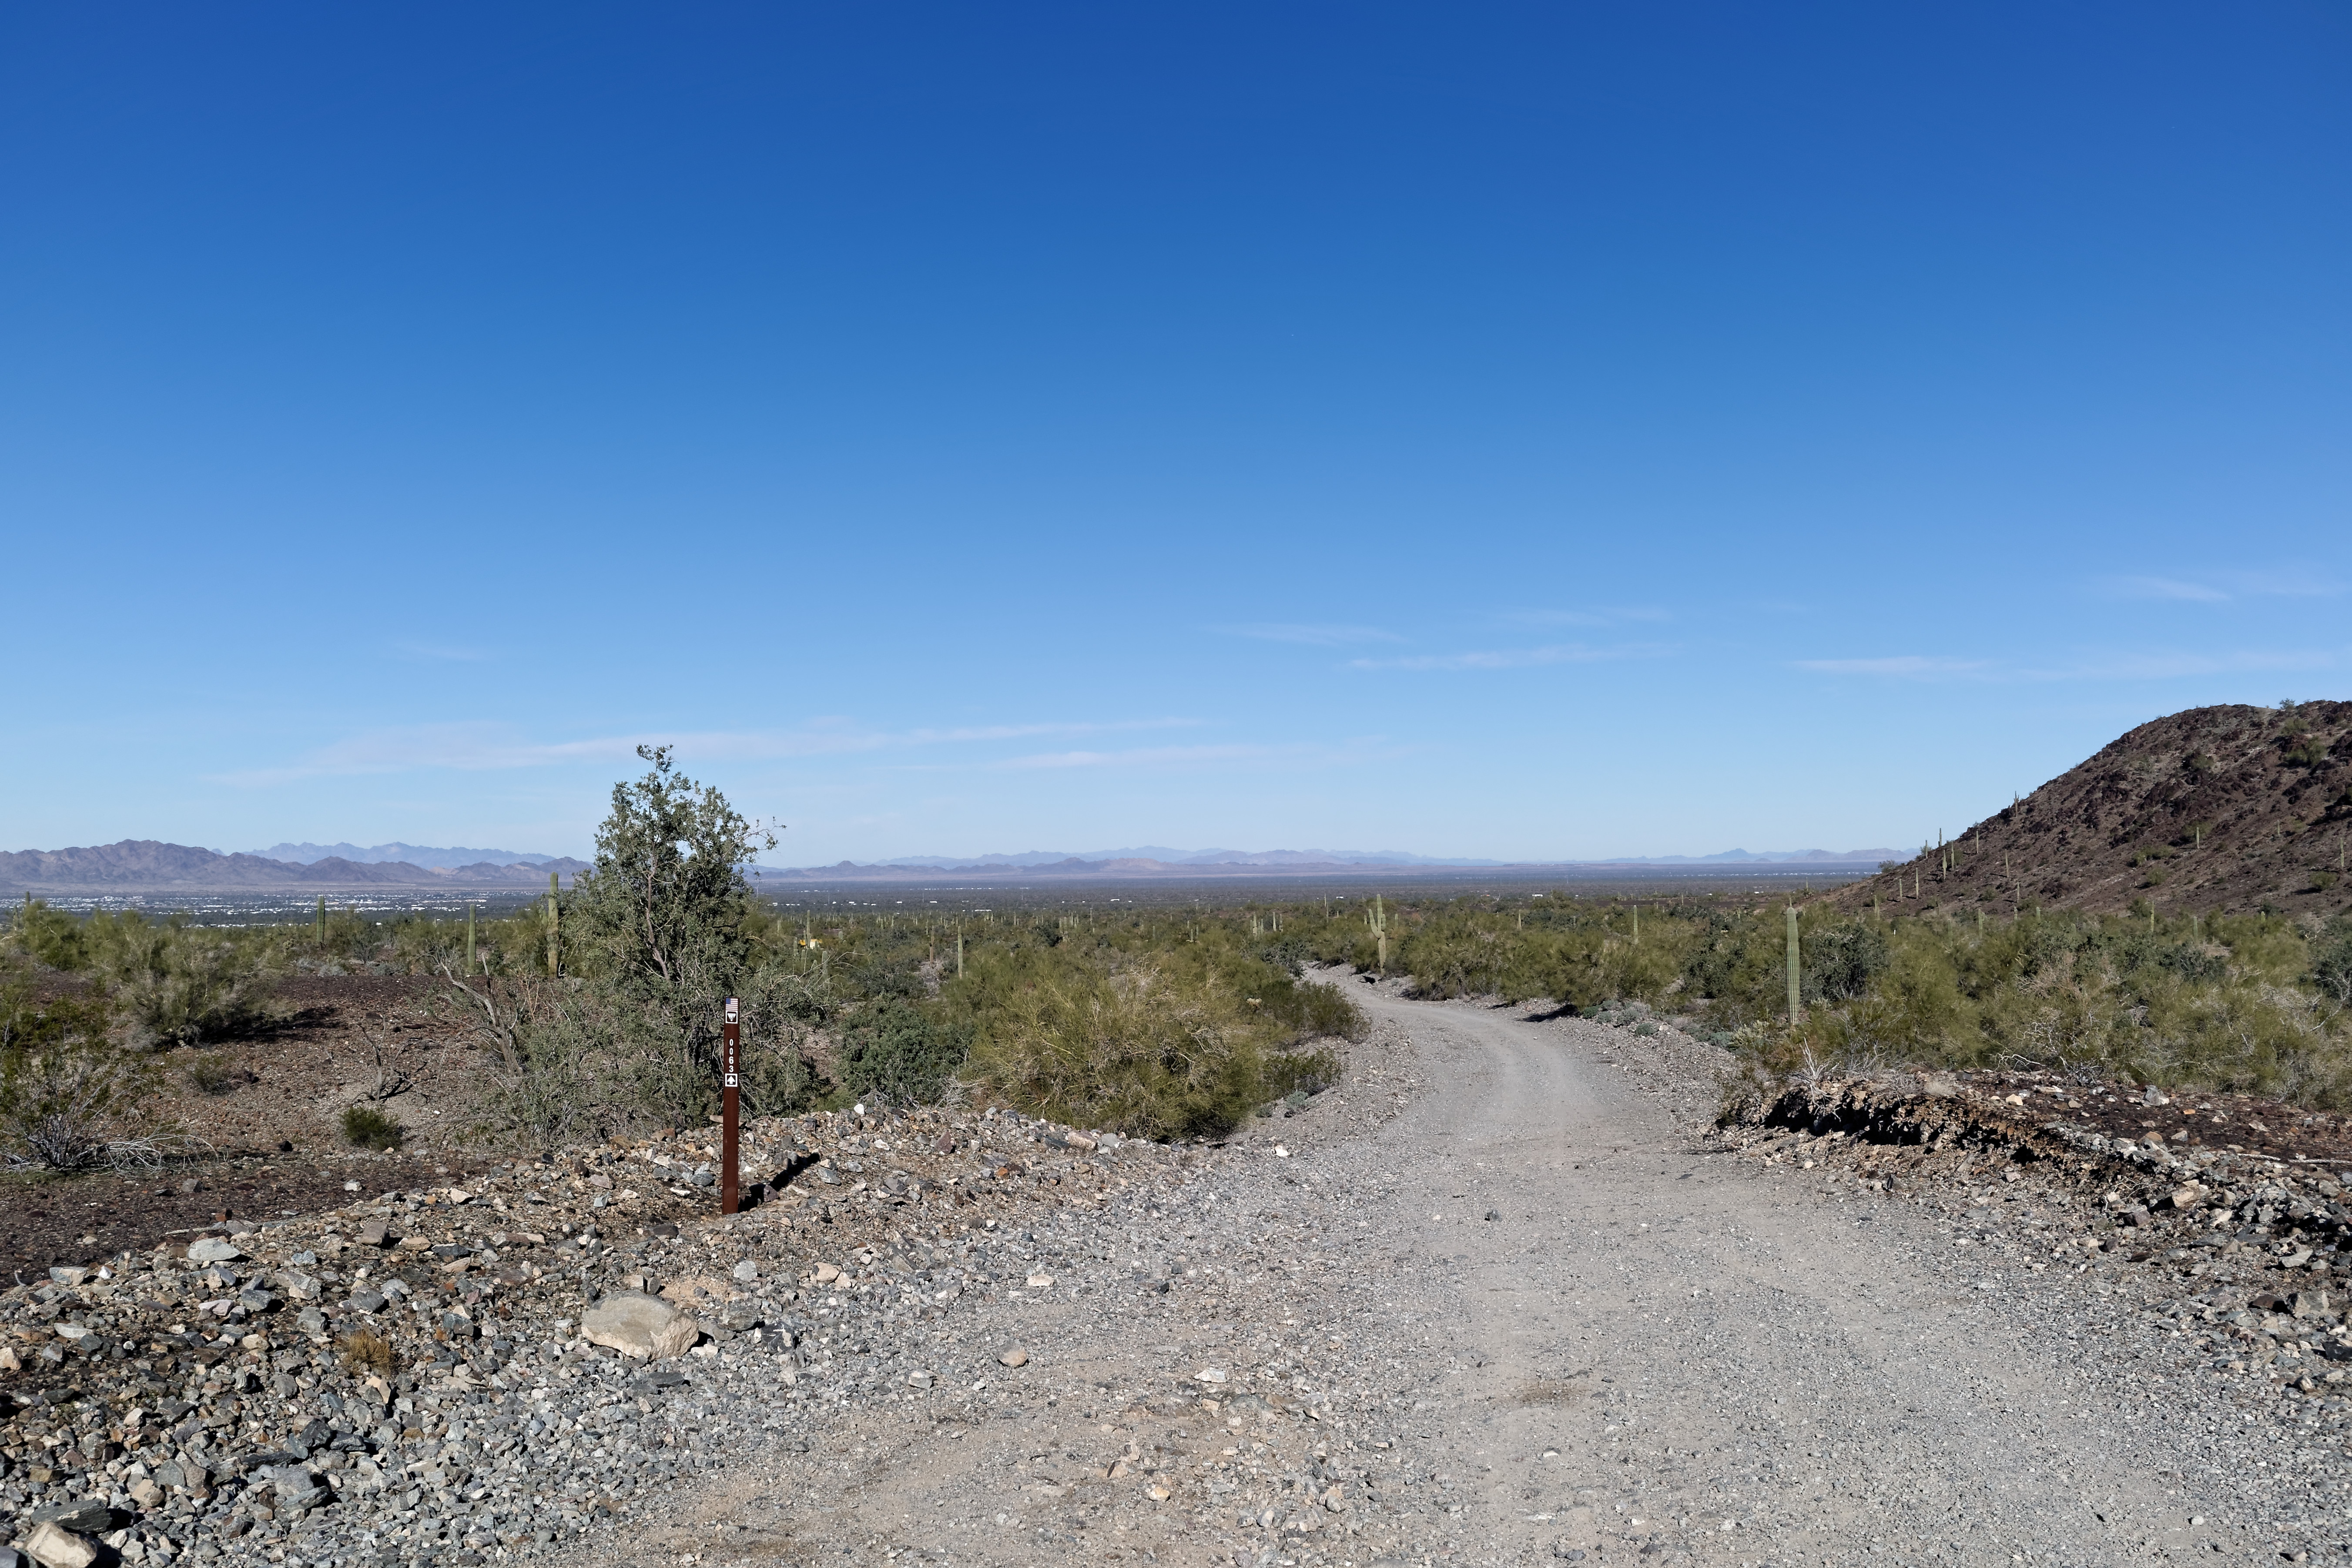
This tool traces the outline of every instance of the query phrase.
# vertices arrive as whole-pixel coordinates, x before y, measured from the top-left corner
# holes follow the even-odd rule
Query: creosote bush
[[[109,1163],[112,1149],[126,1141],[110,1136],[137,1116],[142,1099],[152,1089],[152,1066],[100,1040],[69,1039],[35,1050],[14,1050],[0,1055],[0,1152],[13,1163],[38,1165],[58,1172],[77,1172]]]
[[[398,1149],[405,1139],[405,1127],[395,1118],[372,1106],[354,1104],[345,1109],[341,1117],[341,1128],[345,1141],[352,1146],[382,1152]]]

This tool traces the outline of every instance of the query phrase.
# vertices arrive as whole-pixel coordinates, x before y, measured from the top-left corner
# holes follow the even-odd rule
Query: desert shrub
[[[208,1096],[224,1096],[254,1080],[252,1075],[226,1062],[216,1054],[206,1053],[196,1056],[187,1063],[183,1075],[191,1087]]]
[[[388,1337],[372,1329],[358,1329],[346,1333],[338,1340],[337,1347],[343,1363],[354,1372],[362,1375],[371,1373],[388,1378],[394,1373],[395,1361],[394,1348]]]
[[[1336,1078],[1337,1061],[1327,1052],[1285,1048],[1293,1029],[1248,1005],[1214,969],[1196,964],[1190,974],[1143,963],[1108,975],[1074,963],[1038,963],[996,977],[995,1004],[981,1016],[971,1063],[986,1082],[1014,1103],[1056,1120],[1160,1140],[1223,1133],[1259,1108],[1297,1089],[1318,1088]]]
[[[37,1164],[58,1172],[80,1171],[107,1162],[118,1150],[136,1155],[137,1128],[129,1126],[152,1087],[152,1066],[97,1039],[65,1040],[38,1050],[13,1050],[0,1055],[0,1140],[11,1163]]]
[[[2314,950],[2311,973],[2313,984],[2339,1006],[2352,1006],[2352,922],[2339,919],[2331,928],[2324,942]]]
[[[1869,921],[1851,921],[1814,931],[1808,940],[1801,937],[1801,997],[1804,1002],[1849,1001],[1864,996],[1874,978],[1893,962],[1890,947],[1883,925]]]
[[[1369,1030],[1369,1020],[1362,1008],[1336,985],[1305,982],[1296,986],[1301,1002],[1297,1013],[1303,1033],[1309,1037],[1335,1037],[1360,1041]]]
[[[895,994],[886,993],[861,1011],[843,1031],[835,1078],[841,1090],[860,1099],[903,1106],[938,1103],[970,1053],[972,1028],[968,1022],[937,1019]]]
[[[486,1132],[519,1134],[544,1147],[698,1121],[718,1105],[716,1065],[707,1078],[694,1076],[671,1038],[623,1012],[627,1000],[583,980],[489,978],[460,984],[452,978],[444,1000],[483,1047],[479,1104]],[[819,1085],[790,1027],[763,1005],[772,986],[749,986],[755,1001],[742,1012],[741,1095],[751,1115],[782,1114],[806,1105]]]
[[[81,970],[87,959],[81,921],[28,896],[11,913],[6,945],[19,955],[49,968],[67,971]]]
[[[355,1104],[346,1108],[341,1116],[341,1128],[345,1141],[353,1147],[380,1151],[397,1150],[404,1141],[405,1128],[397,1119],[374,1107],[363,1104]]]
[[[130,1043],[137,1046],[194,1045],[250,1031],[281,1014],[271,999],[271,981],[279,955],[267,941],[188,925],[181,916],[156,925],[135,911],[93,917],[83,933],[92,972],[106,987],[110,1003]]]

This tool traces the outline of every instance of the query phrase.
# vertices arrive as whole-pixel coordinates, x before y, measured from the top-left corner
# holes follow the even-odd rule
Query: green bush
[[[969,1056],[972,1033],[970,1023],[938,1020],[898,994],[886,993],[863,1009],[843,1032],[835,1076],[843,1094],[898,1106],[936,1104]]]
[[[345,1109],[341,1117],[341,1127],[345,1141],[352,1146],[382,1152],[398,1149],[404,1142],[405,1129],[397,1119],[372,1106],[354,1104]]]
[[[1074,963],[1031,963],[1023,973],[996,975],[995,1004],[982,1015],[971,1062],[986,1082],[1016,1104],[1058,1121],[1160,1140],[1221,1134],[1257,1109],[1298,1089],[1316,1089],[1337,1079],[1337,1060],[1325,1051],[1289,1048],[1297,1029],[1248,1003],[1219,973],[1196,960],[1180,964],[1139,963],[1108,974]]]
[[[275,944],[238,933],[192,926],[181,916],[152,925],[136,911],[94,916],[82,932],[89,967],[107,988],[110,1002],[131,1043],[138,1046],[192,1045],[251,1031],[283,1015],[271,999],[271,981],[282,957]]]

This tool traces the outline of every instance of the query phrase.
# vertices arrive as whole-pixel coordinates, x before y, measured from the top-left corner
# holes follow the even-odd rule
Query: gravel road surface
[[[1297,1117],[1256,1122],[1244,1137],[1157,1194],[1011,1237],[1040,1271],[933,1330],[921,1393],[821,1404],[803,1428],[807,1452],[769,1447],[612,1543],[625,1560],[1011,1563],[1083,1560],[1262,1564],[1703,1561],[1728,1563],[2275,1562],[2304,1548],[2271,1536],[2257,1496],[2214,1500],[2217,1426],[2252,1419],[2186,1379],[2159,1399],[2166,1337],[2095,1272],[1986,1267],[1930,1206],[1728,1154],[1704,1136],[1715,1101],[1709,1050],[1670,1031],[1655,1038],[1514,1009],[1406,1002],[1391,988],[1349,984],[1377,1025],[1342,1084]]]

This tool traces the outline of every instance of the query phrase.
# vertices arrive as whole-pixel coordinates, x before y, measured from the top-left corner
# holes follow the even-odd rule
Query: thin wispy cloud
[[[1170,769],[1212,763],[1241,763],[1291,766],[1325,766],[1351,764],[1396,752],[1375,737],[1332,745],[1318,743],[1266,744],[1241,742],[1181,746],[1144,747],[1113,751],[1069,751],[1010,758],[986,765],[996,769],[1023,770],[1089,769]]]
[[[1217,626],[1212,629],[1224,635],[1260,640],[1320,647],[1334,647],[1374,643],[1399,643],[1406,639],[1395,633],[1374,626],[1314,623],[1259,623]]]
[[[2304,650],[2244,650],[2217,654],[2169,652],[2117,655],[2090,659],[2079,664],[2020,671],[2021,679],[2055,681],[2086,679],[2139,680],[2273,672],[2309,672],[2344,668],[2347,658],[2343,650],[2307,649]]]
[[[1627,623],[1663,623],[1672,618],[1667,611],[1649,606],[1607,606],[1597,608],[1560,609],[1533,609],[1502,612],[1496,618],[1503,623],[1528,626],[1604,626]]]
[[[2168,651],[2096,655],[2069,662],[2037,666],[2002,664],[1990,660],[1914,655],[1858,658],[1797,660],[1792,668],[1821,674],[1922,679],[1954,679],[2011,683],[2052,683],[2075,681],[2142,681],[2241,674],[2329,670],[2352,663],[2344,650],[2308,649],[2301,650],[2242,650],[2217,654]]]
[[[1381,658],[1361,658],[1349,661],[1348,668],[1370,670],[1464,671],[1472,670],[1498,670],[1661,657],[1673,651],[1667,645],[1645,644],[1595,647],[1579,644],[1560,644],[1525,648],[1480,650]]]
[[[212,781],[242,787],[264,787],[308,779],[439,770],[469,772],[516,770],[591,763],[629,763],[641,745],[668,745],[692,763],[782,759],[878,752],[889,749],[987,743],[1051,736],[1108,733],[1195,726],[1201,721],[1172,717],[1108,721],[1056,721],[891,731],[826,720],[790,731],[655,731],[543,742],[520,737],[511,725],[480,722],[396,727],[367,731],[317,749],[290,764],[215,775]]]
[[[2343,583],[2325,574],[2273,571],[2234,571],[2190,578],[2147,575],[2128,575],[2104,580],[2103,588],[2116,597],[2165,602],[2217,604],[2267,597],[2306,598],[2335,597],[2346,592]]]
[[[1933,656],[1905,655],[1880,658],[1794,660],[1795,668],[1819,673],[1850,675],[1908,677],[1914,678],[1980,674],[1990,668],[1990,662]]]

